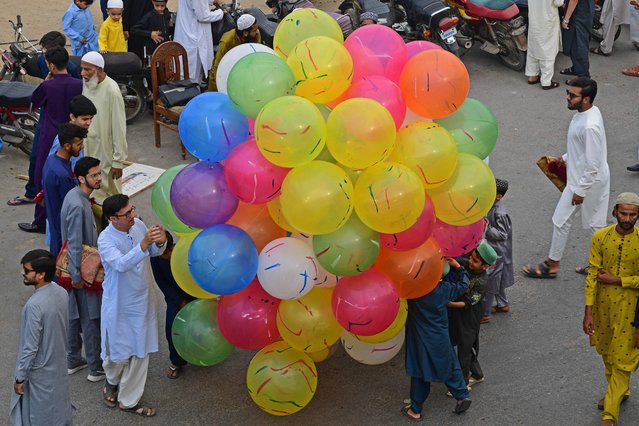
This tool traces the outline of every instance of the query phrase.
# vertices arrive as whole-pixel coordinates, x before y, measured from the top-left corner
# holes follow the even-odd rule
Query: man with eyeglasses
[[[618,420],[621,403],[629,398],[631,373],[639,368],[639,352],[635,326],[631,321],[637,321],[635,314],[639,284],[639,273],[637,269],[637,253],[639,249],[639,229],[635,226],[639,215],[639,195],[629,192],[618,194],[612,214],[617,219],[617,223],[600,230],[593,235],[590,247],[589,263],[590,267],[586,282],[583,330],[590,338],[590,345],[594,346],[603,359],[607,388],[604,398],[598,401],[598,407],[602,412],[602,426],[614,426]]]
[[[110,224],[98,237],[98,247],[105,273],[102,298],[101,323],[102,360],[106,378],[102,393],[103,401],[110,409],[118,405],[120,410],[146,417],[155,416],[155,409],[140,403],[147,377],[149,354],[158,350],[158,333],[155,307],[156,301],[150,257],[162,255],[166,244],[166,235],[162,226],[156,225],[149,228],[141,221],[126,195],[118,194],[104,199],[103,214]]]
[[[578,77],[572,80],[566,96],[568,109],[576,112],[568,128],[567,149],[560,162],[565,162],[567,173],[567,184],[557,204],[552,218],[553,232],[548,258],[536,266],[526,265],[522,270],[525,275],[532,278],[555,278],[560,270],[560,261],[564,252],[573,220],[577,212],[581,211],[583,228],[594,232],[606,226],[610,183],[610,175],[607,160],[607,149],[605,129],[601,112],[593,103],[597,93],[597,83],[588,77]],[[576,272],[584,275],[588,273],[588,266],[576,268]]]
[[[83,245],[97,247],[98,235],[90,198],[93,191],[100,188],[102,180],[99,160],[92,157],[83,157],[77,163],[74,169],[74,173],[79,184],[68,192],[63,202],[60,214],[61,218],[61,241],[68,241],[68,267],[71,278],[70,285],[59,280],[59,284],[69,290],[69,304],[67,374],[73,374],[89,366],[88,381],[97,382],[105,378],[100,355],[101,340],[100,329],[101,287],[85,281],[81,278],[80,267],[82,261]],[[83,342],[86,358],[82,357]]]
[[[27,252],[21,260],[23,281],[26,286],[34,286],[35,291],[22,309],[20,331],[20,339],[14,376],[13,392],[11,398],[10,422],[15,425],[72,425],[73,408],[70,401],[68,377],[65,370],[66,360],[68,304],[66,291],[52,282],[56,269],[54,257],[47,251],[39,249]]]

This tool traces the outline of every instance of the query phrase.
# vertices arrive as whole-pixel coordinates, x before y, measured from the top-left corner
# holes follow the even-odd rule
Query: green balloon
[[[227,84],[228,96],[239,111],[248,117],[256,118],[261,109],[272,100],[284,96],[294,95],[296,84],[295,77],[286,63],[278,56],[263,52],[256,52],[245,56],[234,65],[230,72]]]
[[[343,276],[353,276],[365,271],[371,267],[377,258],[380,250],[379,239],[379,233],[369,228],[358,218],[356,214],[352,214],[349,220],[338,230],[329,234],[317,235],[313,237],[313,249],[317,259],[323,268],[334,275]]]
[[[492,151],[497,141],[498,135],[498,126],[496,118],[492,112],[484,103],[472,98],[467,98],[460,108],[454,113],[444,118],[432,120],[445,128],[450,132],[457,144],[458,148],[458,152],[471,154],[484,160]]]
[[[442,278],[446,276],[450,271],[450,266],[448,262],[446,260],[444,263],[444,269],[442,273]]]
[[[217,301],[212,299],[198,299],[188,304],[181,309],[176,316],[172,328],[172,336],[174,345],[179,355],[191,364],[205,366],[215,365],[223,361],[233,352],[234,348],[222,335],[217,324]]]
[[[197,231],[197,229],[184,224],[174,213],[170,200],[170,189],[173,181],[178,172],[188,165],[186,164],[181,164],[170,168],[160,175],[153,188],[151,198],[152,209],[164,227],[176,233],[192,233]]]

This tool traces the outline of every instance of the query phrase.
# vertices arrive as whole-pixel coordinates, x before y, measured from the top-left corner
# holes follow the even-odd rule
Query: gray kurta
[[[489,277],[486,288],[486,292],[493,293],[498,293],[500,289],[508,288],[514,284],[514,269],[512,257],[512,223],[505,207],[501,201],[497,201],[486,217],[490,224],[487,229],[485,236],[487,241],[495,250],[499,257]]]
[[[22,397],[12,392],[10,420],[15,425],[71,425],[73,408],[70,402],[66,357],[68,312],[66,290],[53,283],[49,283],[35,291],[24,306],[21,317],[20,340],[15,371],[15,379],[24,380]]]

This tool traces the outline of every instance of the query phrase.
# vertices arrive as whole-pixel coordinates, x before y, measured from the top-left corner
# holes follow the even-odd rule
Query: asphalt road
[[[599,425],[596,401],[603,396],[605,385],[602,362],[581,330],[584,278],[571,271],[586,260],[590,236],[576,224],[557,280],[536,281],[517,274],[517,284],[508,291],[512,312],[494,316],[492,322],[482,328],[480,360],[487,379],[472,390],[473,406],[462,417],[452,413],[454,401],[446,397],[443,385],[434,385],[424,410],[426,424],[447,425]],[[246,367],[254,353],[237,349],[223,364],[208,368],[188,367],[178,380],[169,380],[163,375],[169,359],[160,315],[161,352],[152,355],[144,400],[157,408],[157,417],[147,420],[106,408],[101,401],[99,384],[90,383],[83,372],[70,377],[72,400],[77,409],[75,423],[80,425],[147,424],[163,425],[190,424],[408,424],[398,413],[409,390],[409,381],[404,372],[403,351],[387,364],[375,367],[359,365],[340,349],[328,361],[318,364],[319,382],[314,400],[302,411],[286,418],[276,418],[258,409],[249,398],[245,383]],[[510,180],[510,189],[505,199],[513,221],[515,237],[514,252],[516,267],[545,259],[551,232],[551,215],[560,194],[538,170],[535,162],[541,155],[564,153],[567,128],[573,113],[566,108],[565,86],[548,92],[526,84],[524,75],[507,69],[489,55],[477,50],[463,58],[471,74],[471,95],[490,106],[500,122],[500,137],[490,161],[496,176]],[[0,218],[1,222],[0,281],[0,412],[8,412],[19,329],[20,310],[32,291],[22,285],[18,261],[26,251],[44,246],[43,237],[18,231],[17,223],[31,220],[32,206],[8,207],[3,201],[22,193],[23,182],[15,177],[26,172],[28,160],[20,151],[7,147],[0,155]],[[595,104],[602,110],[607,131],[608,157],[612,175],[611,200],[622,191],[638,191],[639,174],[628,173],[624,168],[637,162],[638,135],[639,79],[621,75],[622,68],[639,64],[639,53],[631,46],[625,29],[611,57],[592,56],[591,71],[600,88]],[[128,128],[130,160],[166,168],[181,162],[176,136],[164,130],[162,148],[154,148],[151,119],[147,116]],[[625,425],[639,424],[639,398],[633,397],[622,408],[621,419]],[[133,199],[147,224],[155,221],[150,206],[150,190]],[[555,65],[557,70],[570,64],[562,54]],[[160,297],[159,312],[163,312],[164,304]]]

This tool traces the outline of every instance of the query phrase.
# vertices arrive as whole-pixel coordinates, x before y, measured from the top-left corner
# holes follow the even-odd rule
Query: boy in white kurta
[[[567,140],[567,153],[563,155],[567,171],[567,184],[553,214],[553,234],[548,259],[534,267],[527,265],[522,270],[525,275],[534,278],[555,278],[560,268],[560,261],[566,246],[572,222],[577,212],[581,211],[583,228],[594,232],[606,226],[607,221],[610,175],[607,160],[607,149],[605,129],[600,110],[592,104],[597,93],[597,83],[588,77],[579,77],[572,80],[570,89],[567,90],[568,109],[577,111],[570,124]],[[578,273],[587,273],[587,268],[577,268]]]
[[[101,333],[103,366],[106,376],[103,398],[105,404],[110,407],[115,407],[117,399],[121,410],[149,417],[155,414],[154,409],[139,404],[147,377],[149,354],[158,350],[158,333],[155,307],[156,303],[153,278],[149,258],[163,253],[166,242],[165,230],[159,225],[152,226],[149,230],[137,216],[126,195],[119,194],[107,198],[103,205],[103,214],[111,223],[98,237],[98,248],[105,272],[101,313]]]
[[[542,88],[547,89],[558,87],[558,84],[553,84],[552,79],[554,72],[554,64],[561,45],[561,33],[558,7],[563,5],[563,0],[537,0],[529,3],[529,19],[528,42],[527,58],[525,74],[528,78],[529,84],[535,84],[541,82]]]

